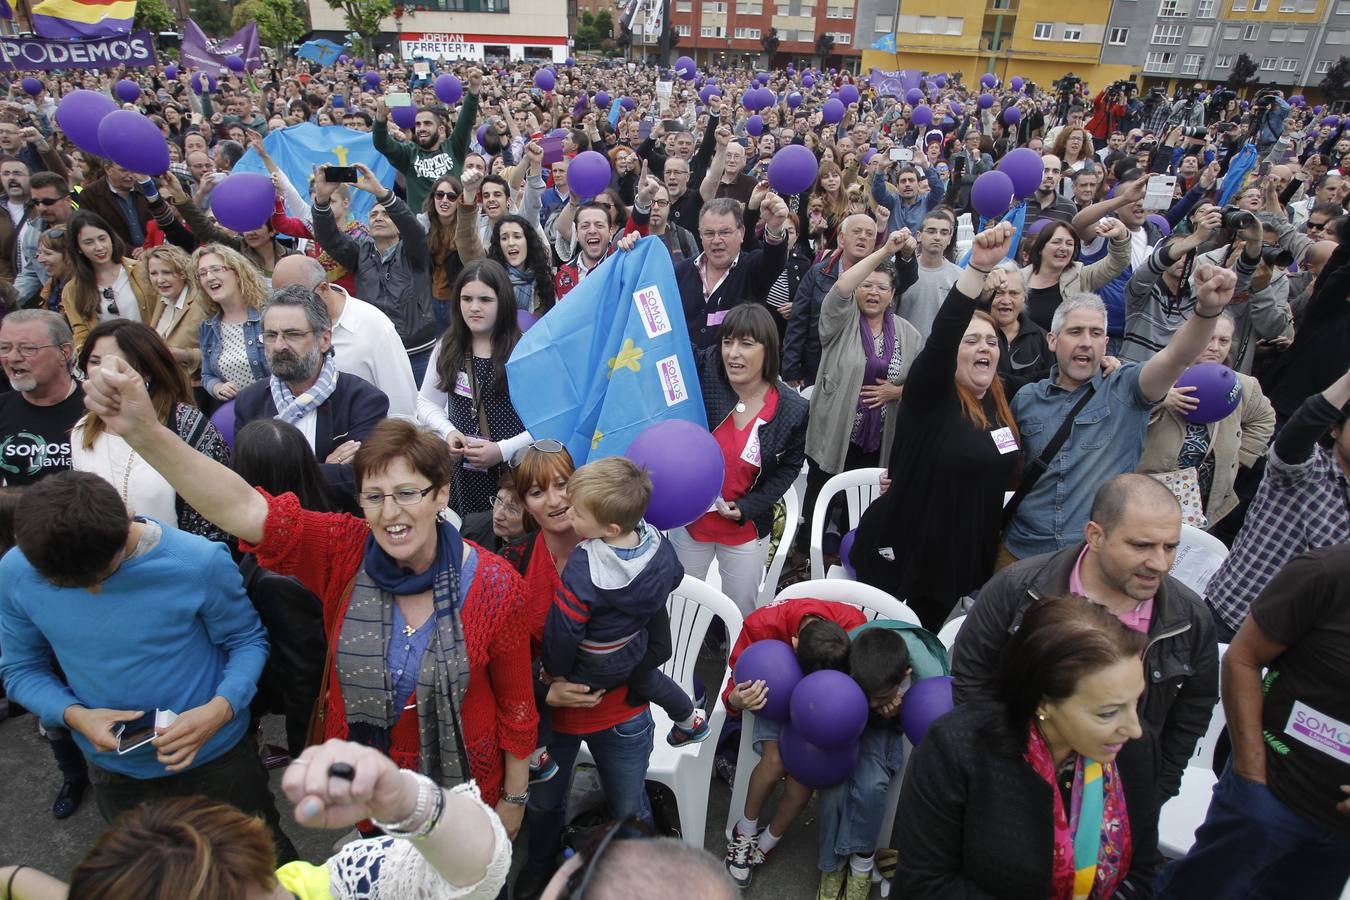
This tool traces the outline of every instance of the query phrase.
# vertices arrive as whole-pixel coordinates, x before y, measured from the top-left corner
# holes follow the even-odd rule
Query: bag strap
[[[1014,495],[1005,506],[1003,512],[1003,524],[1005,528],[1011,522],[1016,510],[1034,487],[1067,440],[1076,417],[1095,394],[1095,384],[1089,383],[1083,395],[1074,405],[1040,455],[1028,466]]]
[[[312,746],[323,743],[325,739],[325,724],[328,700],[332,686],[332,672],[335,659],[335,653],[341,629],[341,623],[361,569],[357,568],[343,592],[345,600],[341,607],[343,614],[334,621],[331,633],[326,633],[327,645],[320,691],[311,713],[307,734],[306,746]]]

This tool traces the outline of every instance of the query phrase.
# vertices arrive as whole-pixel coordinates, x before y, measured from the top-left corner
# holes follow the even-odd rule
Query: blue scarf
[[[534,274],[508,264],[507,272],[515,294],[518,309],[527,312],[533,312],[534,306],[535,280]]]
[[[297,397],[292,392],[289,386],[275,375],[270,376],[270,389],[277,412],[275,418],[295,426],[310,411],[318,409],[334,392],[339,374],[333,354],[329,353],[324,357],[318,378],[312,386]]]
[[[372,534],[367,536],[363,565],[366,573],[380,589],[396,595],[413,595],[432,589],[436,608],[454,609],[459,606],[458,575],[463,553],[463,541],[458,531],[447,521],[437,520],[437,552],[433,564],[423,573],[414,573],[389,557],[379,546]]]

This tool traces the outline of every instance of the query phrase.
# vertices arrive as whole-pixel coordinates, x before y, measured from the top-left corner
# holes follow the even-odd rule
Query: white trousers
[[[745,617],[755,610],[771,539],[766,537],[739,545],[731,545],[698,541],[691,537],[684,527],[668,531],[668,536],[687,574],[704,580],[714,559],[718,562],[722,592],[733,601]]]

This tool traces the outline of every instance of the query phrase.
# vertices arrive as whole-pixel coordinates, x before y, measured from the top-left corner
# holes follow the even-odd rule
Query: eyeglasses
[[[121,315],[115,300],[114,292],[112,288],[104,288],[101,292],[101,296],[108,301],[108,313],[115,317]]]
[[[1325,230],[1330,221],[1316,222],[1310,219],[1307,221],[1307,230]]]
[[[222,274],[230,270],[228,266],[220,265],[215,265],[197,269],[197,274],[199,278],[203,279]]]
[[[5,343],[0,345],[0,357],[8,357],[16,348],[22,358],[31,359],[42,349],[60,346],[56,344],[39,345],[23,344],[18,345]]]
[[[661,208],[670,207],[670,201],[668,200],[653,199],[651,203],[652,207],[657,208],[657,207]]]
[[[519,514],[522,508],[516,503],[512,501],[501,497],[497,495],[493,495],[490,499],[490,505],[494,508],[499,508],[508,514]]]
[[[715,239],[728,240],[736,234],[735,229],[724,229],[716,231],[700,230],[700,235],[705,241]]]
[[[649,838],[654,837],[655,833],[652,828],[639,820],[630,816],[624,820],[614,823],[604,830],[595,841],[591,848],[584,853],[585,863],[571,874],[564,886],[568,900],[583,900],[600,860],[612,844],[617,840]]]
[[[268,345],[275,344],[279,338],[283,340],[287,343],[293,343],[308,335],[315,334],[313,329],[304,330],[294,329],[287,329],[279,332],[268,330],[262,331],[260,336],[263,343]]]
[[[358,503],[362,508],[375,509],[383,507],[386,498],[392,498],[398,506],[411,507],[420,504],[430,493],[436,489],[436,485],[430,485],[423,489],[407,488],[399,488],[389,494],[375,491],[362,492],[358,494]]]
[[[435,191],[433,195],[436,200],[457,200],[458,196],[456,193],[448,191]]]
[[[32,198],[31,203],[44,208],[48,208],[68,198],[69,194],[64,194],[55,198]]]
[[[560,453],[566,450],[565,444],[557,440],[546,438],[535,440],[513,453],[509,463],[512,468],[518,467],[523,461],[527,453],[532,450],[550,454]]]

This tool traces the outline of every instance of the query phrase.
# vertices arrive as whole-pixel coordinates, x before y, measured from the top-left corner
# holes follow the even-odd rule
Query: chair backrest
[[[815,579],[797,583],[784,588],[774,599],[779,600],[809,598],[846,603],[859,608],[870,621],[881,619],[907,622],[917,625],[921,624],[919,618],[908,605],[882,590],[860,582],[835,579]]]
[[[788,555],[792,548],[800,522],[801,510],[801,501],[795,487],[791,485],[780,500],[784,511],[784,527],[776,549],[767,567],[757,602],[759,606],[765,605],[772,600]]]
[[[835,495],[842,492],[846,499],[848,530],[855,529],[867,507],[881,494],[880,477],[886,470],[877,466],[847,471],[831,477],[821,488],[812,511],[810,539],[811,579],[823,579],[825,575],[823,556],[821,551],[826,514]]]
[[[951,651],[966,617],[965,614],[952,619],[943,625],[939,631],[938,638],[947,650]]]
[[[669,596],[667,602],[673,648],[671,658],[661,667],[662,671],[678,683],[685,692],[693,697],[693,676],[706,632],[714,617],[722,619],[728,634],[728,647],[734,646],[743,625],[743,618],[739,609],[731,599],[701,581],[686,574],[677,588]]]
[[[1209,725],[1205,732],[1198,740],[1189,765],[1209,769],[1213,769],[1214,755],[1219,738],[1226,725],[1226,716],[1221,696],[1214,705]],[[1218,654],[1220,666],[1224,654],[1228,648],[1228,644],[1218,643]]]
[[[1227,557],[1229,551],[1223,542],[1202,530],[1183,523],[1181,539],[1169,574],[1203,597],[1210,579]]]

